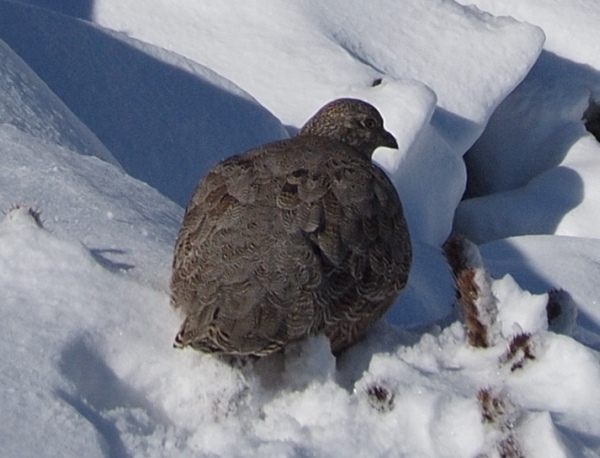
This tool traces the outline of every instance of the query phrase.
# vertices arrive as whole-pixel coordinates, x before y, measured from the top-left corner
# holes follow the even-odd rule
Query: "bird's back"
[[[172,305],[183,310],[187,317],[178,336],[179,344],[210,352],[263,355],[279,349],[289,342],[313,333],[324,332],[330,337],[333,351],[339,351],[352,343],[365,332],[372,322],[380,318],[406,283],[411,260],[411,247],[401,205],[392,183],[370,159],[338,141],[307,135],[277,142],[225,160],[215,166],[201,182],[188,206],[176,245],[171,284]]]

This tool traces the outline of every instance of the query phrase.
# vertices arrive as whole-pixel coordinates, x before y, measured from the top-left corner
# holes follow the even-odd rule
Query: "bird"
[[[337,355],[362,338],[374,322],[382,317],[406,285],[412,260],[412,246],[400,199],[390,179],[371,159],[377,147],[399,148],[396,139],[384,127],[382,116],[374,106],[359,99],[343,98],[331,101],[317,111],[293,137],[264,145],[225,159],[213,166],[199,183],[188,204],[175,245],[170,286],[170,303],[173,308],[182,312],[184,320],[174,342],[175,347],[193,349],[226,357],[263,357],[311,335],[324,334],[329,338],[332,352]]]

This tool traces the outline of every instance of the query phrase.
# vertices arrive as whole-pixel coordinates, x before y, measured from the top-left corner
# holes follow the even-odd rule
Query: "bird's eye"
[[[368,128],[369,129],[373,129],[375,128],[377,124],[375,120],[372,118],[367,118],[364,122],[364,126]]]

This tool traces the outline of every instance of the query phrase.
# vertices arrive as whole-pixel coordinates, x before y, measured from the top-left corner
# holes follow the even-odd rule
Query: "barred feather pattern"
[[[171,304],[186,317],[174,345],[212,353],[262,356],[281,349],[288,343],[316,333],[324,333],[329,337],[333,352],[339,352],[360,339],[372,324],[383,315],[406,284],[412,259],[412,248],[400,200],[393,185],[382,170],[370,161],[371,152],[380,144],[394,147],[393,137],[383,129],[383,120],[372,106],[352,99],[341,99],[366,105],[366,114],[379,123],[367,132],[377,131],[375,137],[353,147],[330,135],[319,134],[318,128],[306,130],[296,137],[270,144],[224,160],[211,169],[199,184],[187,208],[176,244],[171,283]]]

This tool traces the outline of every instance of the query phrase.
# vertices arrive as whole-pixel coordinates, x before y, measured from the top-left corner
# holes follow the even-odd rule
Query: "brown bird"
[[[406,284],[412,259],[412,248],[400,200],[391,181],[371,160],[372,153],[379,146],[398,148],[395,138],[384,129],[382,116],[371,104],[355,99],[338,99],[322,107],[293,138],[272,143],[223,160],[211,169],[199,184],[187,208],[176,244],[171,282],[171,305],[184,312],[185,318],[174,346],[227,355],[266,355],[309,335],[323,333],[330,339],[332,350],[337,353],[357,341],[386,311]]]

